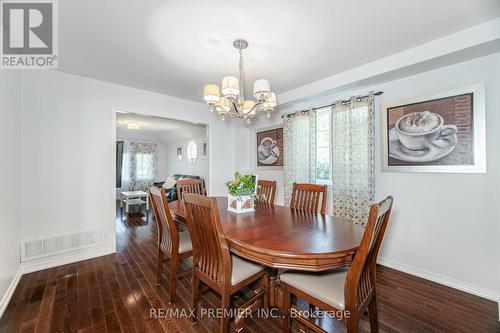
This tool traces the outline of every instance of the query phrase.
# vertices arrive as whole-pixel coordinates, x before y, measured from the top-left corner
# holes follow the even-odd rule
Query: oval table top
[[[227,210],[227,197],[217,197],[221,224],[224,235],[232,252],[250,260],[258,262],[269,267],[310,271],[321,271],[348,265],[351,261],[360,243],[364,230],[361,226],[350,223],[343,219],[331,216],[306,212],[282,206],[260,203],[256,203],[255,211],[239,214]],[[183,200],[170,202],[169,207],[177,220],[185,221],[185,212]]]

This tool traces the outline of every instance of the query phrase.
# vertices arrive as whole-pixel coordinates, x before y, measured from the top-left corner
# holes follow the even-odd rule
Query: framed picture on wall
[[[177,158],[178,160],[182,160],[182,147],[178,147],[177,150]]]
[[[486,173],[485,114],[485,99],[484,84],[474,85],[414,98],[381,104],[381,122],[383,171],[418,172],[471,173]]]
[[[256,169],[265,170],[278,170],[283,169],[284,161],[283,126],[281,125],[277,126],[262,128],[255,131],[253,147],[254,153],[254,157],[256,165]]]

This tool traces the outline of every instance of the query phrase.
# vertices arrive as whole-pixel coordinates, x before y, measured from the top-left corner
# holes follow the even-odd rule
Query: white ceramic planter
[[[237,213],[242,213],[254,211],[254,200],[252,196],[241,196],[235,197],[229,194],[228,195],[228,210]]]

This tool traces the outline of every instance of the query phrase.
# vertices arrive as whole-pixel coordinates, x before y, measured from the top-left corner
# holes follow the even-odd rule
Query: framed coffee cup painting
[[[276,170],[283,169],[284,162],[283,149],[283,126],[273,126],[275,127],[270,127],[259,129],[255,131],[254,152],[256,167],[256,169],[265,170]]]
[[[485,93],[483,84],[478,84],[448,91],[387,103],[381,104],[383,171],[422,172],[486,173],[485,118]]]

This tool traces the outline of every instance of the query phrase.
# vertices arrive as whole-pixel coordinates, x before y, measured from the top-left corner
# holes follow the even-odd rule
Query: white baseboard
[[[500,296],[500,292],[491,290],[472,284],[457,280],[438,274],[434,273],[411,266],[404,264],[380,257],[376,260],[378,264],[412,275],[462,291],[493,301],[499,302]],[[500,308],[499,310],[499,318],[500,316]]]
[[[94,248],[89,248],[77,251],[74,251],[53,256],[25,262],[21,263],[21,270],[22,274],[25,274],[37,271],[68,264],[114,253],[115,253],[115,248],[111,246],[107,245],[107,246],[98,247]]]
[[[5,311],[14,292],[22,276],[21,269],[19,269],[11,282],[0,303],[0,317],[2,317],[4,312]]]

